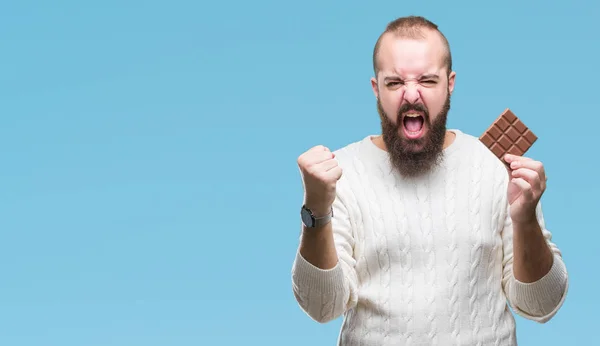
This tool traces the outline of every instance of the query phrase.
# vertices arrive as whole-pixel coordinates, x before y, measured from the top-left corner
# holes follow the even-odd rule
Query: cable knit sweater
[[[339,262],[333,269],[322,270],[310,264],[297,252],[292,270],[293,291],[301,308],[314,320],[324,323],[344,315],[338,345],[516,345],[515,320],[508,307],[525,318],[543,323],[555,315],[565,299],[568,283],[566,268],[559,250],[551,240],[551,234],[546,227],[540,204],[537,209],[538,220],[554,255],[553,265],[549,273],[535,283],[521,283],[513,277],[512,228],[507,199],[508,174],[502,163],[477,138],[457,130],[452,130],[456,135],[455,141],[445,150],[443,163],[426,176],[414,179],[404,179],[394,172],[384,151],[376,147],[369,136],[336,151],[336,157],[343,170],[343,176],[338,182],[332,225]]]

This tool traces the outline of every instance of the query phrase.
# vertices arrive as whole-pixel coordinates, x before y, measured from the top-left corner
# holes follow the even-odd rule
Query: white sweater
[[[523,317],[542,323],[554,316],[564,301],[568,284],[567,272],[559,250],[551,241],[551,234],[546,228],[540,205],[537,210],[538,220],[554,255],[552,270],[537,282],[526,284],[515,280],[512,269],[512,228],[507,199],[508,174],[502,163],[475,137],[457,130],[451,130],[458,136],[446,150],[443,164],[428,176],[408,181],[393,172],[386,153],[373,144],[370,136],[336,151],[336,157],[344,172],[338,183],[332,224],[339,262],[332,270],[322,270],[312,265],[297,253],[292,270],[293,291],[300,306],[312,319],[324,323],[345,315],[338,341],[338,345],[516,345],[515,320],[507,306]]]

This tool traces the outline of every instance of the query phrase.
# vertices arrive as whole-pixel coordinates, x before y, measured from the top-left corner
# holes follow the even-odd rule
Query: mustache
[[[402,105],[398,111],[398,119],[401,119],[403,114],[404,114],[409,111],[415,111],[420,112],[424,114],[425,121],[427,121],[429,117],[429,115],[428,111],[424,105],[420,104],[407,104],[409,103]]]

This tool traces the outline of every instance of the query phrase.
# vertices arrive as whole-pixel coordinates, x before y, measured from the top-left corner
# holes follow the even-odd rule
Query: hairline
[[[412,17],[407,17],[399,18],[394,21],[389,23],[384,32],[380,34],[376,42],[373,52],[373,68],[376,79],[379,72],[379,66],[378,55],[383,38],[387,35],[393,35],[394,38],[406,38],[418,40],[426,40],[426,31],[435,32],[441,39],[444,46],[444,56],[441,58],[446,68],[446,75],[449,76],[452,71],[452,56],[448,40],[442,32],[438,29],[436,25],[424,18],[411,16]],[[393,27],[397,22],[405,20],[415,19],[415,18],[420,20],[422,22],[412,24],[405,27],[401,25],[398,27]]]

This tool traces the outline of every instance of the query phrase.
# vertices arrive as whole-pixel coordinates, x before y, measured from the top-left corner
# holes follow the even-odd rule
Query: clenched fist
[[[328,214],[335,199],[337,181],[342,177],[342,170],[339,166],[334,154],[327,148],[321,145],[318,145],[301,154],[298,159],[298,163],[302,177],[305,192],[304,201],[305,205],[318,217]]]

